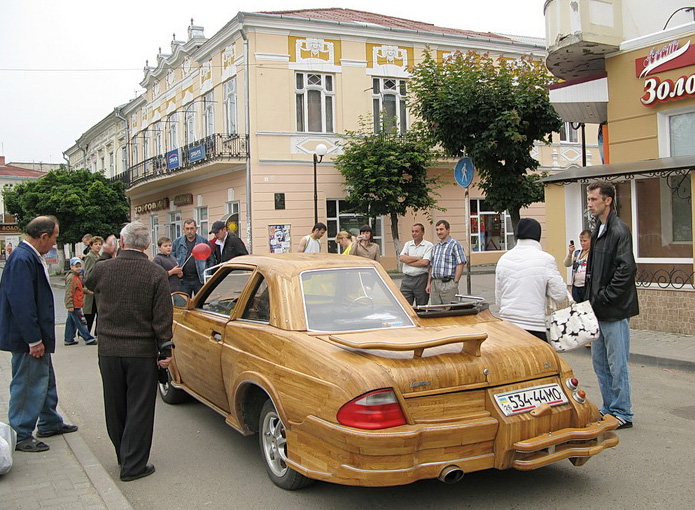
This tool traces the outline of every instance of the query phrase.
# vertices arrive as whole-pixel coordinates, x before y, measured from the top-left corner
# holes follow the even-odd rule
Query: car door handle
[[[218,342],[220,342],[222,341],[222,337],[221,333],[214,331],[213,331],[211,335],[212,339]]]

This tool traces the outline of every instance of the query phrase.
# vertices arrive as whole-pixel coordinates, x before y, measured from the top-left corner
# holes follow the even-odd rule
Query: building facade
[[[456,51],[480,51],[514,59],[530,52],[542,58],[545,52],[542,40],[437,27],[424,23],[348,9],[320,9],[269,13],[239,13],[211,38],[205,38],[203,28],[190,24],[187,41],[172,40],[170,54],[159,53],[155,66],[146,66],[142,83],[145,93],[115,111],[87,133],[67,153],[73,166],[85,165],[92,170],[104,170],[106,154],[123,150],[124,172],[116,174],[126,182],[133,217],[151,226],[153,238],[181,236],[183,220],[194,217],[205,237],[213,221],[224,218],[255,254],[297,249],[301,237],[310,232],[314,222],[313,176],[316,172],[318,219],[328,225],[327,248],[338,252],[332,240],[339,229],[356,230],[362,223],[371,223],[382,251],[382,263],[391,270],[397,265],[388,219],[357,217],[346,208],[343,178],[332,164],[333,157],[341,152],[342,133],[359,128],[360,117],[385,111],[399,129],[406,130],[413,121],[406,104],[410,68],[420,62],[427,46],[441,58]],[[446,181],[438,203],[448,211],[432,213],[432,220],[449,219],[453,236],[462,241],[474,264],[493,263],[514,243],[509,216],[489,210],[475,180],[470,189],[470,222],[467,229],[465,192],[454,183],[454,161],[445,161],[430,170]],[[583,141],[569,123],[550,147],[539,143],[533,152],[544,170],[553,172],[582,165],[582,141],[589,164],[599,158],[595,129]],[[401,219],[401,239],[408,239],[412,221],[428,222],[425,214]],[[524,212],[545,221],[542,203]],[[314,154],[321,143],[328,149],[324,158],[314,166]],[[435,239],[433,228],[427,228],[427,238]]]
[[[641,313],[631,321],[631,327],[695,334],[695,325],[690,317],[695,306],[694,261],[692,225],[695,220],[692,173],[695,168],[695,46],[695,25],[692,8],[680,8],[680,2],[641,3],[626,1],[578,1],[578,9],[572,9],[570,1],[552,0],[546,2],[546,26],[553,28],[548,33],[548,64],[552,72],[568,81],[551,92],[551,100],[565,120],[579,122],[591,111],[592,122],[603,122],[603,150],[606,164],[560,172],[546,179],[546,204],[552,230],[563,234],[550,239],[549,247],[559,260],[564,257],[568,239],[575,238],[580,230],[590,225],[585,203],[586,184],[597,179],[608,179],[617,186],[617,214],[630,226],[638,269],[637,281]],[[601,4],[602,14],[598,18],[595,4]]]

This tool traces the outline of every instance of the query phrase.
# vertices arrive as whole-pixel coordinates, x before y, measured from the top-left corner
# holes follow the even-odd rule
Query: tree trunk
[[[399,237],[398,220],[398,215],[394,213],[390,213],[391,227],[391,233],[393,240],[398,270],[401,271],[401,264],[398,260],[399,255],[401,250],[401,245]]]
[[[510,217],[512,224],[513,231],[515,231],[520,219],[520,209],[516,208],[518,209],[512,209],[508,211],[510,215]]]

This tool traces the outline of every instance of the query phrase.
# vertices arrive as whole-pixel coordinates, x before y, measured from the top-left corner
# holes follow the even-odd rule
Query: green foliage
[[[106,235],[119,232],[123,224],[129,220],[129,206],[123,182],[110,182],[100,173],[92,173],[86,170],[67,170],[62,166],[59,170],[52,171],[36,181],[28,181],[13,187],[7,187],[2,191],[7,211],[16,217],[19,225],[22,230],[30,220],[39,215],[53,215],[58,219],[60,226],[59,243],[78,243],[84,234],[88,232],[94,235]]]
[[[342,154],[335,159],[334,164],[345,179],[346,199],[354,212],[371,217],[382,215],[390,215],[396,248],[398,249],[398,217],[408,212],[442,210],[437,204],[436,197],[440,195],[435,190],[441,186],[438,177],[428,177],[428,169],[436,161],[438,154],[432,147],[432,142],[415,126],[403,136],[386,132],[374,133],[369,119],[361,118],[361,130],[347,132]]]
[[[450,157],[460,157],[464,154],[472,158],[480,178],[480,187],[486,194],[486,201],[498,212],[509,210],[514,224],[518,221],[520,209],[543,199],[543,190],[538,175],[527,173],[538,168],[538,162],[530,155],[535,141],[550,142],[549,134],[561,128],[561,121],[549,102],[548,86],[554,79],[529,55],[516,60],[494,59],[488,54],[457,52],[453,57],[438,63],[428,49],[423,64],[416,66],[411,84],[412,111],[422,119],[428,132]]]

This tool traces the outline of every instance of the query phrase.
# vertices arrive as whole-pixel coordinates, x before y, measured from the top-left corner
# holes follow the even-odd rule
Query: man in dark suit
[[[48,270],[43,256],[55,245],[60,230],[56,218],[51,216],[41,216],[30,221],[26,227],[27,237],[13,252],[7,261],[0,284],[0,350],[12,352],[12,380],[10,384],[9,424],[17,433],[16,451],[31,452],[47,451],[50,446],[32,436],[38,421],[38,437],[47,437],[76,431],[78,426],[66,424],[56,410],[58,399],[51,354],[55,351],[55,320],[53,294],[50,285]]]
[[[214,254],[216,265],[241,255],[247,255],[248,252],[242,240],[234,234],[229,233],[224,222],[220,221],[214,222],[210,231],[216,238],[210,242],[214,245]]]
[[[145,252],[151,243],[149,229],[140,222],[126,224],[121,232],[118,256],[95,265],[85,283],[94,291],[99,307],[100,318],[97,327],[99,338],[99,365],[102,379],[107,430],[115,449],[118,462],[121,466],[120,477],[122,481],[132,481],[152,474],[156,469],[148,462],[152,441],[159,366],[167,368],[170,351],[162,346],[172,338],[173,310],[167,274],[162,267],[149,261]],[[166,355],[165,360],[156,361],[160,353]]]

